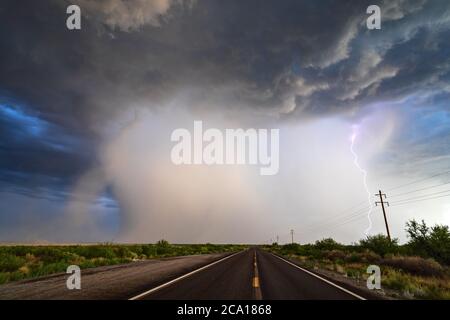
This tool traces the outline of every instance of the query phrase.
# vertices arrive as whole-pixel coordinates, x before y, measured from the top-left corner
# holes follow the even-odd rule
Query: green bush
[[[365,239],[360,240],[359,245],[362,248],[367,249],[379,255],[384,256],[387,254],[393,254],[398,252],[398,239],[392,239],[391,241],[385,236],[381,234],[377,234],[379,235],[369,236]]]
[[[149,244],[147,245],[142,246],[142,253],[146,255],[148,257],[152,257],[156,255],[156,249],[153,245]]]
[[[339,250],[343,249],[344,246],[341,244],[337,243],[334,239],[330,238],[324,238],[326,239],[319,240],[315,242],[315,248],[319,249],[320,250]]]
[[[116,257],[115,251],[114,251],[113,247],[109,246],[103,246],[98,245],[94,246],[86,246],[82,247],[80,246],[79,252],[81,256],[83,256],[88,259],[102,257],[110,259]]]
[[[156,244],[156,251],[158,255],[167,255],[171,250],[169,242],[163,239],[161,240],[159,240]]]
[[[116,250],[117,257],[122,258],[128,258],[132,256],[132,253],[130,249],[125,246],[119,246]]]
[[[24,265],[26,261],[25,258],[19,256],[15,256],[11,254],[4,254],[0,256],[0,272],[12,272],[17,270],[22,266]]]

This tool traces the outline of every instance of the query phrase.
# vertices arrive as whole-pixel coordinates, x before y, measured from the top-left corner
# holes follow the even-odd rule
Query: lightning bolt
[[[372,223],[370,215],[371,215],[373,208],[371,198],[371,194],[368,187],[367,182],[367,171],[360,166],[358,160],[358,156],[354,150],[354,146],[357,135],[356,130],[354,130],[352,135],[351,137],[351,141],[350,150],[354,158],[354,164],[362,174],[363,176],[363,181],[364,185],[367,195],[368,199],[369,209],[367,213],[367,217],[369,222],[369,226],[368,227],[364,232],[367,236],[369,231],[372,227]]]

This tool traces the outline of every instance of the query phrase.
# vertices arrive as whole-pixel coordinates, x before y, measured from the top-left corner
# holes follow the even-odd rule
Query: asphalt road
[[[253,248],[233,254],[194,256],[140,262],[117,266],[95,268],[82,271],[82,290],[68,290],[65,283],[67,275],[61,274],[40,279],[24,281],[0,286],[0,299],[132,299],[136,300],[169,299],[193,299],[206,300],[210,299],[237,300],[263,299],[268,300],[332,299],[337,300],[363,299],[361,292],[355,293],[354,288],[350,289],[301,268],[289,261],[259,249]]]
[[[208,268],[192,275],[173,284],[156,291],[153,293],[143,296],[142,299],[193,299],[206,300],[210,299],[217,300],[238,300],[253,299],[252,293],[253,291],[252,283],[254,267],[253,262],[254,257],[252,250],[246,250]]]
[[[258,262],[262,295],[263,299],[274,300],[280,299],[287,300],[318,299],[353,300],[359,298],[341,289],[336,287],[327,282],[312,275],[267,252],[257,251]]]
[[[359,295],[347,292],[345,288],[335,286],[326,279],[321,279],[270,253],[256,249],[252,249],[239,253],[226,260],[155,291],[136,297],[140,299],[199,299],[248,300],[253,299],[282,300],[321,299],[350,300],[359,299]]]

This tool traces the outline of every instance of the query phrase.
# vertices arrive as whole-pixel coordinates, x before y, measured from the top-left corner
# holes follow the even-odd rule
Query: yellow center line
[[[254,293],[254,297],[256,300],[260,300],[262,299],[262,295],[260,287],[260,283],[259,276],[257,261],[256,250],[254,253],[254,276],[252,280],[252,285]]]
[[[254,277],[253,280],[253,288],[259,288],[259,277]]]

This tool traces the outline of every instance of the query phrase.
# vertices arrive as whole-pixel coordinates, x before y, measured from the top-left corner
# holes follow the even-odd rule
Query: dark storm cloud
[[[6,93],[32,101],[36,108],[44,108],[58,114],[65,113],[65,126],[92,129],[92,124],[114,115],[116,111],[137,103],[157,104],[186,88],[199,90],[199,98],[212,92],[220,99],[232,100],[244,107],[263,109],[273,112],[324,113],[359,105],[376,94],[377,99],[392,95],[403,88],[414,89],[414,85],[435,78],[438,67],[440,74],[448,73],[448,5],[447,1],[386,1],[386,17],[381,31],[368,31],[365,27],[367,1],[218,1],[196,1],[187,6],[179,1],[162,1],[159,6],[148,6],[152,1],[137,2],[133,10],[126,6],[117,6],[123,1],[109,0],[102,6],[89,1],[78,1],[86,13],[81,32],[68,32],[64,26],[64,6],[60,1],[28,2],[27,10],[19,10],[18,2],[6,2],[2,18],[2,41],[1,66],[3,71],[0,80],[1,87]],[[136,9],[147,10],[151,14],[137,21]],[[414,53],[423,49],[424,53]]]
[[[92,157],[92,146],[85,142],[79,137],[67,134],[64,128],[41,119],[26,108],[0,104],[0,190],[9,190],[13,188],[16,193],[32,194],[28,189],[44,191],[51,190],[50,196],[60,197],[64,196],[65,188],[70,183],[90,165],[95,161]]]
[[[103,126],[119,112],[135,106],[159,107],[179,92],[186,90],[191,93],[185,101],[188,108],[205,100],[214,102],[220,108],[242,109],[295,118],[345,112],[378,101],[403,98],[420,90],[430,95],[440,88],[448,88],[450,64],[449,56],[449,1],[382,1],[382,29],[370,31],[365,28],[366,8],[373,1],[177,1],[165,0],[128,2],[119,0],[97,2],[84,0],[72,1],[82,6],[82,31],[68,31],[65,27],[67,1],[8,1],[0,4],[0,103],[6,104],[12,100],[28,106],[49,129],[45,136],[36,137],[29,133],[22,142],[19,138],[27,133],[18,129],[6,116],[2,120],[2,167],[5,171],[56,177],[74,176],[95,161],[94,149]]]

